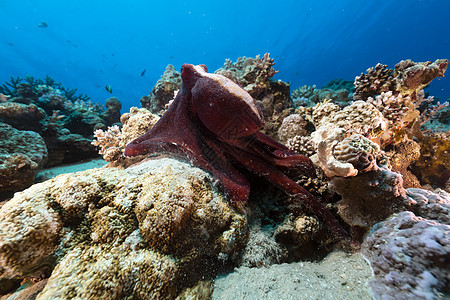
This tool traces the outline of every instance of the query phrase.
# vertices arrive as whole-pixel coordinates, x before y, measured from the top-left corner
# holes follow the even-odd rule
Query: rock
[[[47,149],[44,140],[38,133],[31,131],[20,131],[7,124],[0,122],[0,199],[3,193],[18,191],[31,185],[38,171],[45,163],[47,159]]]
[[[405,211],[394,216],[390,219],[375,226],[372,233],[368,236],[362,245],[362,252],[371,265],[375,276],[369,284],[376,299],[436,299],[449,294],[450,290],[449,274],[450,256],[450,239],[449,235],[450,225],[422,218],[409,211]]]
[[[19,193],[0,209],[0,278],[14,278],[50,276],[47,284],[36,299],[60,298],[64,299],[81,298],[174,298],[185,288],[192,286],[204,277],[214,277],[225,262],[237,262],[238,256],[247,239],[246,217],[234,211],[212,184],[212,177],[203,171],[174,159],[163,158],[154,160],[148,160],[127,169],[107,168],[96,169],[70,174],[63,174]]]
[[[19,103],[11,102],[0,103],[0,121],[8,124],[20,130],[29,130],[38,131],[41,127],[40,121],[47,117],[45,111],[33,104],[28,105]]]

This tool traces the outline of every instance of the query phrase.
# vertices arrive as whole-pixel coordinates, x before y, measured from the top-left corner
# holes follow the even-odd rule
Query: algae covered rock
[[[212,183],[211,177],[204,171],[173,159],[163,158],[154,160],[148,160],[127,169],[103,168],[59,176],[16,194],[0,211],[0,278],[23,278],[27,276],[38,279],[50,276],[46,285],[36,299],[104,298],[109,299],[125,298],[140,299],[174,299],[183,289],[191,287],[205,276],[214,276],[226,262],[235,262],[247,239],[246,217],[233,210]]]

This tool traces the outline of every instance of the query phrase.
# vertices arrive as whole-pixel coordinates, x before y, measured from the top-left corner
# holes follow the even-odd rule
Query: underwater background
[[[378,62],[392,67],[401,60],[425,61],[450,56],[450,37],[448,33],[450,2],[443,0],[352,1],[348,0],[331,1],[143,1],[1,1],[0,6],[0,83],[9,80],[10,76],[24,77],[28,74],[40,79],[48,74],[63,85],[91,97],[93,101],[102,103],[113,95],[122,102],[122,112],[127,112],[129,107],[138,105],[141,97],[149,94],[169,63],[178,71],[183,63],[206,64],[212,72],[222,66],[227,57],[234,61],[240,56],[252,57],[269,52],[276,63],[275,69],[280,72],[273,77],[291,83],[291,89],[304,85],[322,86],[335,78],[351,80]],[[450,78],[441,78],[432,83],[425,91],[444,101],[450,97]],[[111,95],[105,88],[108,84],[111,88]]]
[[[445,76],[450,59],[449,24],[450,1],[191,1],[0,1],[0,233],[0,300],[81,299],[274,299],[450,299],[450,79]]]

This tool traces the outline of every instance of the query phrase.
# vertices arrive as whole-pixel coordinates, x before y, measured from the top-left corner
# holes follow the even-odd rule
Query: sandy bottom
[[[267,268],[254,268],[242,267],[235,269],[232,273],[216,278],[214,288],[213,299],[275,299],[279,300],[288,299],[372,299],[367,284],[368,280],[372,278],[372,272],[368,264],[359,253],[351,254],[340,251],[334,251],[321,261],[317,262],[302,262],[286,264],[273,265]]]
[[[94,168],[100,168],[104,166],[109,163],[101,159],[94,159],[72,164],[64,165],[46,169],[39,171],[36,177],[35,182],[42,182],[57,176],[61,174],[78,172],[83,171]]]

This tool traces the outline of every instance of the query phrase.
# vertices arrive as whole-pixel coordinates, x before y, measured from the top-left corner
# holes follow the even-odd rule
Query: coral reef
[[[419,188],[421,187],[420,183],[417,177],[410,171],[410,167],[413,163],[419,159],[421,155],[420,152],[421,147],[420,147],[419,143],[409,139],[407,139],[397,144],[393,145],[392,149],[386,152],[392,171],[399,173],[403,176],[403,186],[406,188],[410,188],[414,187]]]
[[[78,101],[86,101],[90,100],[90,97],[84,94],[77,94],[77,89],[71,89],[64,87],[61,83],[57,82],[51,77],[48,75],[41,79],[36,79],[28,74],[27,76],[23,78],[10,76],[10,82],[6,82],[0,85],[0,93],[14,97],[22,97],[25,103],[30,101],[28,99],[37,99],[34,97],[44,94],[48,89],[55,90],[59,90],[64,97],[73,102]],[[20,100],[15,102],[21,102]]]
[[[274,59],[270,58],[270,54],[266,53],[262,58],[258,54],[255,58],[247,57],[239,57],[234,64],[230,59],[227,59],[223,67],[215,71],[215,74],[223,75],[235,82],[245,89],[254,99],[261,100],[268,94],[271,88],[269,79],[279,72],[271,67],[275,64]]]
[[[419,139],[420,149],[420,157],[412,164],[411,169],[424,184],[428,184],[432,186],[444,188],[450,177],[450,157],[449,153],[450,145],[450,134],[448,131],[443,133],[438,133],[438,132],[425,135]],[[450,192],[450,191],[447,186],[447,191]]]
[[[305,156],[297,154],[260,131],[264,123],[261,110],[252,97],[244,90],[224,76],[208,73],[205,65],[184,64],[181,69],[182,87],[168,110],[158,122],[147,132],[127,145],[124,154],[130,156],[148,155],[164,152],[190,160],[194,164],[211,173],[231,200],[245,202],[250,192],[249,179],[236,169],[235,164],[263,177],[302,203],[316,215],[323,219],[337,236],[343,237],[345,232],[339,223],[327,208],[305,189],[292,180],[283,172],[283,168],[300,170],[311,176],[316,176],[312,162]]]
[[[173,159],[148,160],[128,169],[106,168],[61,175],[19,193],[0,209],[0,278],[44,278],[50,276],[38,299],[58,297],[63,298],[173,298],[185,288],[208,276],[212,278],[224,263],[238,260],[237,255],[244,245],[247,235],[246,219],[228,206],[224,199],[211,184],[212,178],[203,171]]]
[[[403,60],[395,65],[395,70],[388,69],[386,65],[378,64],[374,67],[367,69],[367,74],[362,74],[355,78],[355,87],[354,100],[365,100],[378,94],[390,91],[400,95],[414,97],[417,93],[431,82],[435,78],[443,76],[448,66],[448,59],[439,59],[434,62],[422,62],[416,63],[410,60]]]
[[[114,97],[106,100],[106,110],[48,77],[42,80],[14,78],[0,87],[0,199],[13,198],[0,204],[0,294],[13,298],[161,298],[165,299],[210,298],[213,291],[212,278],[237,266],[257,268],[309,259],[321,259],[335,247],[362,251],[375,272],[369,286],[376,298],[422,298],[445,297],[450,294],[448,274],[450,206],[448,108],[423,92],[423,88],[435,78],[445,74],[448,60],[420,63],[405,60],[397,64],[394,71],[381,63],[355,78],[353,89],[349,81],[334,80],[320,89],[315,86],[303,86],[289,94],[289,84],[274,80],[274,60],[267,54],[253,58],[241,57],[234,63],[229,60],[214,74],[208,73],[205,66],[184,65],[180,74],[170,64],[149,95],[141,98],[142,109],[134,107],[120,117],[121,102]],[[96,155],[95,147],[109,164],[107,168],[61,175],[12,195],[30,185],[38,168]],[[178,156],[182,162],[166,156]]]
[[[328,84],[319,89],[314,85],[310,86],[305,85],[293,90],[291,94],[291,97],[295,107],[301,106],[306,107],[310,107],[322,102],[326,100],[330,100],[334,103],[341,107],[348,105],[351,100],[354,91],[353,82],[348,81],[341,79],[333,79]]]
[[[149,96],[145,96],[140,99],[141,105],[142,107],[147,109],[151,112],[155,114],[161,115],[166,106],[170,100],[174,99],[176,91],[180,89],[181,85],[181,76],[179,72],[175,70],[174,66],[169,64],[166,68],[164,73],[153,88]]]
[[[121,103],[115,98],[111,98],[106,101],[106,111],[97,103],[92,103],[86,95],[77,95],[75,89],[67,89],[55,80],[48,76],[43,79],[34,79],[31,75],[24,78],[11,78],[11,82],[4,83],[0,88],[3,94],[7,94],[11,97],[0,103],[0,121],[8,124],[20,130],[31,130],[37,132],[44,140],[48,149],[48,157],[47,166],[52,166],[63,163],[70,163],[97,156],[95,149],[90,143],[94,130],[103,129],[119,122]]]
[[[343,128],[346,132],[360,134],[369,138],[375,138],[381,135],[387,128],[387,122],[382,113],[369,103],[362,101],[355,101],[350,105],[345,107],[341,110],[337,111],[335,109],[327,110],[331,112],[330,114],[320,118],[319,123],[315,123],[316,131],[319,131],[321,126],[332,124],[339,128]]]
[[[102,113],[102,117],[105,121],[107,125],[110,125],[115,123],[119,121],[121,116],[121,112],[122,105],[120,101],[116,98],[114,97],[110,97],[112,98],[107,99],[105,104],[106,110],[106,111]]]
[[[355,176],[360,172],[365,172],[376,168],[376,158],[383,155],[380,152],[380,147],[375,143],[359,134],[354,134],[349,137],[344,137],[349,133],[344,129],[329,123],[329,125],[320,127],[320,129],[314,132],[312,137],[317,149],[317,154],[312,158],[322,169],[328,177],[338,176],[343,177]]]
[[[396,212],[402,211],[408,208],[406,201],[406,191],[402,188],[403,181],[400,174],[390,171],[387,167],[382,168],[378,167],[374,170],[359,174],[353,177],[333,177],[330,182],[330,188],[342,196],[342,200],[337,203],[338,213],[347,223],[353,226],[368,227],[372,226],[376,223],[385,219]]]
[[[46,162],[48,153],[43,139],[36,132],[30,131],[20,131],[7,124],[0,122],[0,199],[4,198],[8,192],[11,193],[25,188],[32,184],[35,177],[38,171]]]
[[[123,149],[120,148],[121,134],[119,126],[115,125],[107,128],[109,129],[106,132],[101,129],[97,129],[94,133],[94,139],[91,144],[100,148],[99,152],[103,157],[106,161],[110,162],[118,160],[123,153]]]
[[[38,131],[41,126],[41,121],[45,119],[47,116],[44,110],[33,104],[26,104],[11,102],[4,102],[0,104],[0,121],[8,124],[19,130],[27,130]]]

